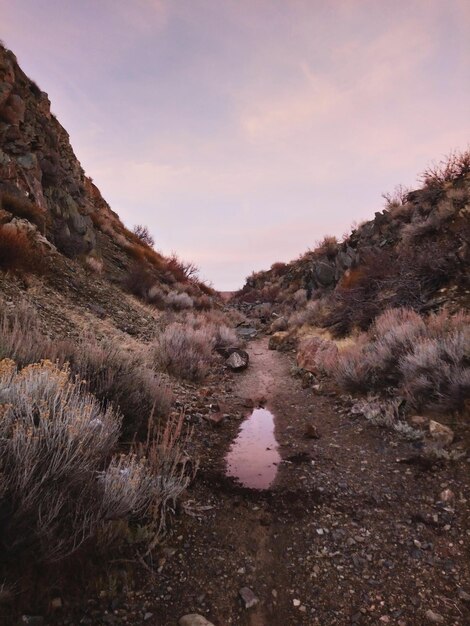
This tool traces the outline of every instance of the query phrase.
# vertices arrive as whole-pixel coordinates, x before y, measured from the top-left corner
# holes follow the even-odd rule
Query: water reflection
[[[235,478],[244,486],[257,489],[267,489],[272,483],[277,473],[277,465],[281,459],[274,433],[274,415],[268,410],[264,408],[258,408],[242,423],[241,428],[226,457],[227,467],[227,475]]]

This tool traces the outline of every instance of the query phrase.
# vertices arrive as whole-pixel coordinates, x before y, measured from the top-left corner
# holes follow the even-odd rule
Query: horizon
[[[157,250],[195,262],[219,291],[235,291],[252,271],[267,270],[274,262],[296,259],[326,235],[340,236],[354,223],[369,219],[384,206],[381,196],[399,185],[417,187],[417,174],[452,151],[466,149],[469,135],[470,73],[470,5],[463,0],[398,2],[307,2],[300,0],[214,3],[209,0],[138,0],[130,6],[122,1],[74,2],[19,0],[13,4],[0,0],[3,28],[0,37],[17,56],[22,69],[50,96],[53,111],[69,134],[76,155],[109,204],[128,227],[144,223],[155,237]]]

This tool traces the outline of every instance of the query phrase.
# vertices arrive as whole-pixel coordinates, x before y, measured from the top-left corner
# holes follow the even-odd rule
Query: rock
[[[440,494],[439,499],[442,502],[447,503],[452,501],[455,497],[455,495],[452,490],[448,489],[444,489]]]
[[[25,112],[25,104],[23,100],[19,95],[11,94],[0,112],[0,116],[8,123],[14,126],[19,126],[20,123],[24,122]]]
[[[62,608],[63,605],[62,600],[60,597],[56,597],[51,600],[51,608],[55,610]]]
[[[298,367],[311,373],[315,373],[317,369],[315,358],[317,351],[324,342],[324,340],[319,337],[307,337],[301,340],[296,358]]]
[[[431,419],[429,423],[429,431],[431,438],[442,446],[446,446],[450,445],[453,441],[454,437],[454,433],[451,428]]]
[[[223,422],[225,418],[223,414],[219,412],[220,413],[209,413],[203,416],[205,420],[212,424],[214,426],[218,426]]]
[[[204,617],[198,614],[188,614],[179,619],[179,623],[178,621],[179,626],[215,626],[210,622]]]
[[[308,424],[305,430],[304,436],[309,439],[318,439],[321,437],[320,436],[317,429],[315,425],[311,424]]]
[[[28,626],[43,626],[44,624],[44,618],[41,616],[35,616],[23,615],[21,618],[21,625]]]
[[[429,418],[419,415],[415,415],[411,417],[410,416],[409,422],[415,427],[424,427],[428,426]]]
[[[243,601],[246,609],[252,608],[258,604],[259,600],[251,589],[247,587],[240,588],[239,594]]]
[[[270,350],[287,351],[294,347],[294,340],[290,332],[286,331],[280,331],[273,334],[270,338],[268,346]]]
[[[253,327],[249,326],[241,326],[236,328],[236,331],[239,336],[246,339],[250,339],[256,337],[257,335],[257,329]]]
[[[332,266],[324,262],[319,262],[315,265],[314,272],[316,277],[321,286],[326,287],[331,286],[335,281],[335,267]]]
[[[288,319],[282,316],[272,322],[269,329],[269,333],[273,334],[274,333],[280,331],[286,331],[288,327]]]
[[[247,368],[249,363],[249,356],[247,352],[240,349],[235,349],[226,360],[225,363],[231,370],[236,372],[241,371]]]
[[[430,610],[427,610],[425,614],[425,618],[431,623],[440,624],[440,623],[444,623],[444,619],[442,615],[429,609]]]
[[[466,603],[470,603],[470,594],[461,589],[459,589],[458,594],[459,599]]]
[[[146,612],[144,615],[144,621],[147,621],[153,617],[153,613],[151,612]]]

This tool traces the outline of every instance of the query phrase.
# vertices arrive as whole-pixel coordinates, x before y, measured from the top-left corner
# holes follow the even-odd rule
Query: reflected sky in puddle
[[[227,475],[237,479],[243,486],[256,489],[266,489],[270,487],[277,473],[277,465],[281,459],[278,450],[278,446],[274,433],[274,416],[270,411],[264,408],[257,408],[242,424],[238,435],[232,444],[226,458],[227,466]]]

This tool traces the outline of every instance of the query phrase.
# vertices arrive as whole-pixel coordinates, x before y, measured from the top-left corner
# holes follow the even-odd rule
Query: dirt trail
[[[188,496],[188,500],[163,553],[155,595],[150,607],[157,625],[175,625],[185,613],[200,613],[216,625],[277,626],[372,624],[418,625],[427,623],[426,610],[442,615],[445,624],[462,625],[470,624],[470,611],[464,593],[469,593],[468,467],[460,464],[428,468],[396,462],[416,452],[410,444],[339,411],[332,395],[315,395],[290,375],[290,356],[268,350],[265,338],[250,343],[250,368],[238,376],[232,389],[219,389],[224,412],[238,414],[248,398],[258,402],[262,398],[276,417],[275,431],[282,459],[274,485],[267,491],[246,490],[224,475],[224,457],[241,421],[234,419],[196,434],[202,441],[202,469]],[[252,609],[245,609],[238,593],[241,587],[249,587],[260,600]],[[452,503],[439,503],[439,494],[447,487],[456,494]],[[316,425],[321,438],[308,440],[304,435],[308,424]]]

